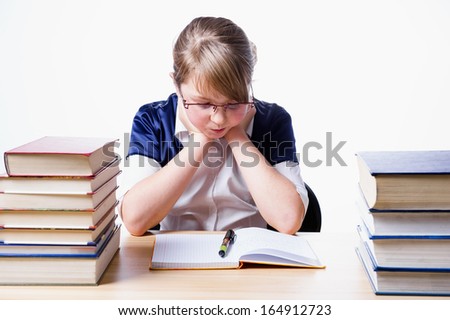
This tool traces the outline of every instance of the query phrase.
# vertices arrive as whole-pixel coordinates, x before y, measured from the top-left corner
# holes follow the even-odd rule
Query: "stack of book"
[[[5,152],[3,156],[7,173],[0,175],[0,284],[78,284],[97,284],[119,247],[120,241],[120,224],[116,222],[116,210],[117,202],[116,193],[120,159],[114,154],[114,139],[74,137],[51,137],[47,136]]]
[[[450,151],[375,151],[357,153],[360,194],[358,201],[358,207],[362,222],[358,227],[360,242],[357,251],[376,294],[419,295],[450,295]]]

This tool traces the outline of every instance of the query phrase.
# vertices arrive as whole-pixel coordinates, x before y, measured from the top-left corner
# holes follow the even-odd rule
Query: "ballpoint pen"
[[[221,257],[225,257],[225,256],[230,245],[234,242],[235,236],[235,232],[231,229],[226,232],[226,233],[222,243],[220,247],[219,254]]]

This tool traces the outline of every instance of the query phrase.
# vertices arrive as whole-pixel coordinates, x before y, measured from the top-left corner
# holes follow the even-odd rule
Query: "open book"
[[[288,235],[265,229],[252,227],[235,230],[236,236],[234,241],[229,247],[225,256],[221,258],[219,251],[225,232],[215,233],[167,233],[157,234],[150,269],[212,269],[239,268],[245,263],[251,263],[298,267],[320,268],[324,267],[305,238],[301,236]]]

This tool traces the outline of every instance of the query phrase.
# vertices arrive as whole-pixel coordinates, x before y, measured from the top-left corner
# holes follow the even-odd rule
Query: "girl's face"
[[[231,100],[224,96],[216,92],[201,93],[197,89],[192,79],[191,79],[179,87],[179,93],[181,105],[180,106],[186,108],[186,114],[190,122],[203,134],[210,139],[216,139],[224,137],[227,132],[232,128],[240,124],[248,111],[252,102],[240,102]]]

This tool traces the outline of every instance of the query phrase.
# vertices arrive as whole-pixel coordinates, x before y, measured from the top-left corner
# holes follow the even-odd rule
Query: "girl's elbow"
[[[147,230],[147,228],[145,228],[138,222],[140,221],[132,221],[136,219],[132,219],[125,214],[123,214],[122,219],[122,221],[127,230],[131,235],[136,236],[142,236]]]
[[[124,223],[126,228],[131,235],[134,236],[141,236],[145,234],[147,230],[148,229],[143,229],[139,227],[137,227],[133,225],[128,225]]]
[[[302,221],[300,219],[296,219],[296,220],[289,223],[285,223],[285,224],[279,226],[278,231],[282,233],[289,234],[294,234],[300,230],[301,224]]]
[[[123,205],[122,206],[121,214],[122,222],[126,228],[129,233],[134,236],[141,236],[149,229],[142,225],[142,219],[141,219],[136,215],[131,213],[130,209]]]
[[[297,207],[297,208],[292,214],[292,211],[284,216],[285,217],[280,225],[278,229],[279,232],[289,234],[294,234],[299,231],[305,216],[305,212],[303,204],[302,204]]]

